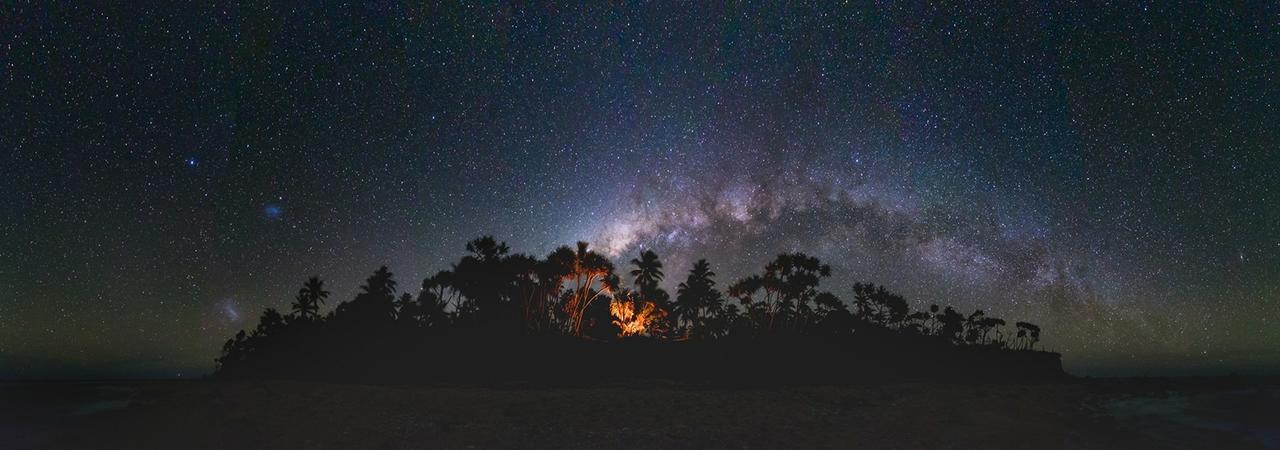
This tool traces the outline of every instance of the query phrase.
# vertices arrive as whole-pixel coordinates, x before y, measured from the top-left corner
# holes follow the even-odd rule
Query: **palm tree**
[[[316,306],[307,299],[303,294],[299,293],[295,298],[294,302],[291,304],[291,308],[294,314],[302,320],[310,320],[316,313]]]
[[[720,311],[723,300],[719,291],[714,288],[716,281],[712,278],[716,275],[710,268],[709,263],[704,259],[700,259],[695,263],[686,280],[677,286],[677,301],[672,307],[672,312],[677,322],[686,324],[693,332],[704,336],[712,333],[704,333],[704,319],[707,313]]]
[[[657,286],[665,276],[662,270],[663,265],[656,253],[651,250],[647,250],[642,253],[638,259],[633,258],[630,262],[637,267],[629,272],[635,279],[635,286],[643,295],[646,290]]]
[[[329,295],[331,293],[324,289],[322,280],[317,276],[312,276],[307,280],[299,291],[292,306],[293,310],[301,317],[305,319],[313,319],[317,317],[319,307]]]
[[[325,299],[329,296],[330,292],[324,289],[323,282],[318,276],[311,276],[300,291],[300,294],[304,294],[314,303],[318,304],[323,304]]]
[[[366,284],[360,287],[364,292],[369,295],[390,297],[394,294],[397,284],[393,277],[386,266],[381,266],[378,270],[366,280]]]
[[[657,254],[649,249],[641,254],[639,259],[632,259],[630,263],[637,267],[629,272],[635,279],[634,283],[637,292],[642,299],[653,302],[657,307],[665,311],[670,309],[670,295],[658,285],[665,278],[662,269],[663,265]]]
[[[360,323],[364,326],[375,327],[386,321],[394,320],[396,316],[396,304],[395,291],[397,283],[386,266],[382,266],[367,279],[365,285],[361,286],[362,291],[351,301],[340,304],[335,311],[334,318],[342,317],[344,321],[350,321]]]

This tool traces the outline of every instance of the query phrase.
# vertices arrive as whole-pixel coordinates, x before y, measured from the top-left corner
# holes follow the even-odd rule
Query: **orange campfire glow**
[[[658,322],[665,318],[667,313],[652,302],[639,302],[615,299],[610,302],[610,312],[613,317],[612,323],[620,328],[619,337],[638,336],[654,331]]]

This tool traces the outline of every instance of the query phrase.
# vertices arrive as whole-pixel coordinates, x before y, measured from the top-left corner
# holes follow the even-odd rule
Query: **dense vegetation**
[[[810,378],[816,370],[828,381],[851,377],[900,377],[963,368],[976,375],[988,376],[1006,369],[1012,377],[1047,376],[1060,372],[1057,355],[1032,350],[1040,338],[1040,327],[1026,322],[1007,323],[980,310],[965,315],[948,306],[931,305],[927,311],[912,311],[906,299],[874,284],[854,283],[850,302],[820,288],[831,267],[804,253],[781,254],[758,272],[719,289],[715,273],[706,259],[695,262],[673,297],[660,286],[666,275],[659,256],[648,250],[630,261],[629,284],[623,280],[610,260],[579,241],[576,248],[560,247],[543,258],[511,253],[507,245],[487,236],[468,242],[467,255],[447,269],[425,279],[416,293],[398,291],[398,283],[386,267],[379,268],[366,281],[357,297],[321,314],[330,294],[317,276],[304,282],[287,313],[267,308],[255,329],[238,333],[224,345],[216,374],[225,377],[274,377],[413,381],[542,380],[607,379],[625,377],[699,378],[725,376],[775,380]]]

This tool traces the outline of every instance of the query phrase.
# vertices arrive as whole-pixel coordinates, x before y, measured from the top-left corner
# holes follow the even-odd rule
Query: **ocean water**
[[[1204,448],[1205,443],[1223,443],[1225,448],[1233,442],[1239,445],[1280,450],[1280,385],[1263,385],[1254,387],[1230,389],[1166,391],[1161,395],[1132,396],[1110,400],[1104,403],[1104,412],[1128,430],[1140,433],[1171,448]]]
[[[96,414],[128,408],[139,392],[139,387],[120,383],[100,382],[49,382],[45,383],[0,383],[0,448],[6,449],[41,448],[53,448],[52,439],[67,425],[77,420]]]
[[[26,421],[31,420],[49,420],[66,419],[126,408],[138,393],[139,387],[111,382],[58,382],[54,383],[0,383],[0,421],[7,419]]]

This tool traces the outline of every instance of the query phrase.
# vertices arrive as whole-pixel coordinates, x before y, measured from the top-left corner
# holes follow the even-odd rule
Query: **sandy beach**
[[[280,381],[223,383],[205,382],[55,383],[5,385],[0,429],[7,448],[738,448],[1276,448],[1280,443],[1280,391],[1273,383],[1191,383],[1176,381],[1092,381],[1050,384],[999,385],[927,383],[760,389],[727,389],[665,385],[574,388],[504,388],[342,385]]]

